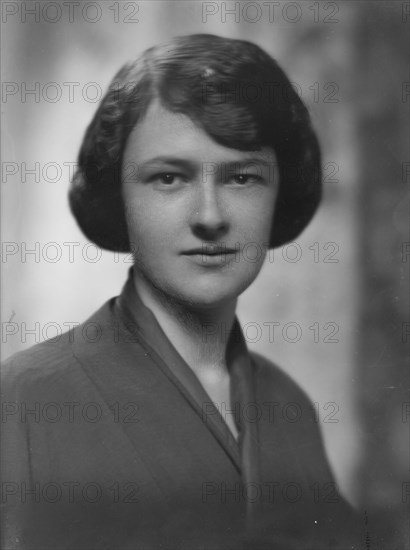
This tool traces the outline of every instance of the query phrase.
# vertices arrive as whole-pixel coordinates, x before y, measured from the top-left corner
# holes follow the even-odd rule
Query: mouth
[[[183,252],[182,255],[186,257],[196,265],[205,268],[218,268],[229,265],[237,259],[238,250],[234,248],[225,246],[210,244],[203,245],[203,246],[190,249]]]
[[[215,256],[228,256],[237,253],[237,249],[219,245],[207,244],[203,246],[187,250],[182,253],[183,255],[192,256],[196,256],[200,255],[205,257],[208,256],[210,257]]]

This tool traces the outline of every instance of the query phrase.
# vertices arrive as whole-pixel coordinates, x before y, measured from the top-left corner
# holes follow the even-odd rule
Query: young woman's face
[[[150,106],[146,115],[134,128],[127,142],[122,166],[123,192],[129,236],[134,254],[137,276],[153,289],[172,299],[195,308],[206,308],[222,305],[234,299],[250,285],[260,271],[268,245],[274,208],[279,184],[276,159],[272,149],[266,148],[256,152],[246,152],[221,146],[184,115],[170,112],[156,102]]]

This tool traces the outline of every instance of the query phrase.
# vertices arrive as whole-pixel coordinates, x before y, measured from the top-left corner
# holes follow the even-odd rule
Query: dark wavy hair
[[[255,44],[246,41],[226,38],[208,34],[196,34],[174,38],[169,42],[146,50],[140,57],[126,65],[117,73],[87,130],[79,153],[78,166],[69,191],[70,208],[84,234],[88,239],[104,249],[126,252],[131,251],[125,217],[125,208],[121,191],[121,168],[125,146],[130,133],[153,100],[158,99],[169,111],[185,114],[220,145],[246,151],[257,150],[265,146],[273,148],[277,157],[280,180],[270,242],[271,247],[277,247],[294,240],[305,228],[315,213],[321,198],[321,169],[319,144],[312,127],[308,111],[277,62]]]

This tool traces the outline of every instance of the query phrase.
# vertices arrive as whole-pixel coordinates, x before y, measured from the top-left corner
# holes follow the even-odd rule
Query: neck
[[[208,374],[216,377],[225,375],[227,370],[226,363],[226,348],[232,329],[235,317],[236,299],[215,307],[199,308],[174,300],[153,288],[134,272],[134,283],[143,304],[152,311],[165,334],[185,361],[197,374],[202,376]]]

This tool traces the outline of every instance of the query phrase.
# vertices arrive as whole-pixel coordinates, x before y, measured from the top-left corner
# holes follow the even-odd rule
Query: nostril
[[[221,221],[214,223],[204,222],[199,220],[193,225],[192,230],[195,235],[203,240],[207,240],[211,241],[221,237],[228,232],[228,225],[225,221]]]
[[[209,181],[197,187],[196,202],[193,208],[193,214],[191,219],[191,223],[194,233],[202,238],[206,238],[213,239],[222,235],[227,231],[228,225],[228,216],[218,189],[218,186],[215,181]]]

